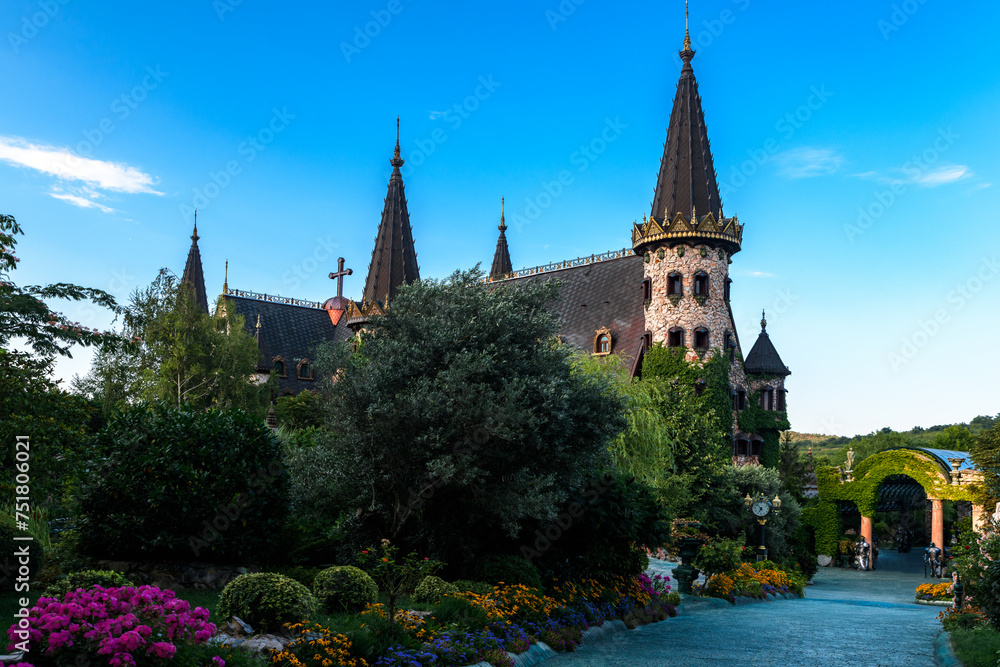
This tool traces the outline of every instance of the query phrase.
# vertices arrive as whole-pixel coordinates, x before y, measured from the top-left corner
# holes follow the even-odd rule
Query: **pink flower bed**
[[[65,595],[64,601],[42,597],[28,613],[27,626],[15,624],[7,631],[11,642],[7,651],[17,650],[26,639],[30,650],[27,655],[34,663],[17,663],[21,667],[55,664],[61,653],[77,654],[82,650],[102,657],[113,667],[135,667],[145,665],[160,665],[174,657],[179,646],[205,643],[216,632],[216,626],[208,622],[209,611],[199,607],[192,610],[188,602],[177,598],[175,592],[150,586],[110,588],[95,586],[87,590],[78,589]],[[224,661],[217,656],[213,660],[216,667],[224,667]]]

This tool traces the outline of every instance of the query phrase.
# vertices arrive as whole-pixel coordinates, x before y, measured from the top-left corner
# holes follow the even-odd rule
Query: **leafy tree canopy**
[[[386,315],[372,319],[362,333],[356,354],[349,354],[345,347],[328,344],[320,353],[322,386],[330,400],[329,428],[342,434],[338,445],[345,454],[360,534],[370,539],[386,537],[457,566],[485,550],[516,537],[524,526],[555,517],[573,489],[582,487],[585,479],[608,466],[607,444],[623,427],[624,399],[610,380],[573,364],[571,350],[557,341],[558,321],[545,305],[559,296],[554,282],[499,286],[484,283],[479,268],[438,281],[422,281],[400,290]]]
[[[984,473],[984,482],[981,493],[988,502],[987,508],[993,506],[996,502],[1000,502],[1000,423],[996,423],[991,429],[980,434],[969,452],[976,466]]]

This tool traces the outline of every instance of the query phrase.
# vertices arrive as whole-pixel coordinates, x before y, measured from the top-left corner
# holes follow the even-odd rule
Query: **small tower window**
[[[643,280],[642,286],[643,290],[643,297],[644,301],[650,301],[652,298],[652,291],[651,280],[647,278]]]
[[[731,333],[727,331],[724,335],[723,350],[727,353],[729,357],[729,361],[732,362],[735,360],[735,345],[733,342]]]
[[[674,328],[668,331],[668,346],[677,348],[678,347],[685,347],[685,331],[680,328]]]
[[[313,378],[311,363],[306,359],[302,359],[298,365],[298,379],[312,380]]]
[[[695,396],[701,396],[705,393],[707,385],[705,379],[698,379],[694,384],[694,390]]]
[[[746,409],[746,391],[741,388],[734,391],[734,409],[738,411],[742,411]]]
[[[694,330],[694,347],[698,349],[707,349],[709,346],[709,329],[702,327],[700,327]]]
[[[612,337],[610,331],[605,327],[604,327],[596,331],[596,335],[594,341],[594,355],[605,355],[610,354],[612,347]]]
[[[681,295],[683,282],[682,275],[676,272],[668,274],[667,283],[667,295]]]
[[[779,411],[786,411],[786,398],[787,390],[782,389],[778,390],[776,398],[777,400],[777,405],[776,409]]]
[[[734,450],[735,456],[749,456],[750,446],[749,440],[741,436],[735,440]]]
[[[709,276],[703,272],[698,272],[694,278],[694,296],[708,296],[709,290]]]
[[[764,387],[761,391],[760,403],[762,409],[770,411],[774,409],[774,390],[770,387]]]
[[[751,436],[750,449],[750,455],[754,457],[760,457],[762,454],[762,440],[757,436]]]
[[[648,331],[643,334],[643,343],[645,348],[649,350],[652,346],[652,333]]]
[[[281,377],[286,377],[286,372],[285,363],[282,357],[275,357],[273,360],[273,372],[276,376]]]
[[[730,300],[731,288],[732,280],[726,277],[724,284],[724,300],[728,303]]]

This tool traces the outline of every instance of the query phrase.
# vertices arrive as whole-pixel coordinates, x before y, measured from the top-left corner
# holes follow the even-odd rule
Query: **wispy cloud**
[[[759,271],[751,271],[746,274],[748,277],[769,278],[775,277],[775,274],[767,272]]]
[[[80,206],[110,212],[114,210],[93,200],[103,195],[99,191],[134,193],[164,194],[154,189],[156,178],[130,165],[77,156],[66,148],[34,144],[20,138],[0,136],[0,160],[16,166],[28,168],[54,177],[64,182],[79,182],[82,186],[75,192],[67,192],[60,186],[55,186],[49,196]]]
[[[443,117],[449,112],[445,111],[435,111],[431,110],[429,114],[429,120],[435,120]]]
[[[932,168],[919,169],[913,166],[902,169],[894,170],[889,174],[885,174],[875,171],[869,171],[856,174],[853,176],[860,178],[890,185],[916,185],[921,187],[932,188],[967,180],[976,175],[968,165],[941,164]],[[990,187],[988,183],[980,183],[972,189]]]
[[[790,178],[807,178],[828,175],[836,172],[843,163],[843,158],[835,150],[811,147],[802,147],[777,154],[775,158],[783,175]]]

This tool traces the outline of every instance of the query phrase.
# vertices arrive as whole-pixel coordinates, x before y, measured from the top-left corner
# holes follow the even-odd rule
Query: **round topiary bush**
[[[136,585],[120,573],[112,570],[85,570],[78,572],[74,572],[69,574],[47,587],[44,593],[45,597],[52,597],[62,600],[66,593],[80,588],[86,590],[94,586],[100,586],[106,588],[115,588]]]
[[[275,573],[250,573],[239,576],[224,588],[220,597],[217,610],[220,619],[226,620],[235,615],[251,626],[255,632],[268,633],[280,630],[283,625],[307,620],[319,610],[317,600],[307,588],[291,578]]]
[[[448,582],[436,576],[427,576],[415,587],[414,598],[415,602],[436,604],[445,596],[459,591],[458,587],[454,584]]]
[[[493,555],[485,558],[476,570],[476,578],[492,585],[496,585],[502,582],[507,585],[524,585],[531,588],[542,589],[541,578],[535,566],[522,557],[511,555]]]
[[[366,605],[377,601],[378,589],[373,579],[365,571],[353,566],[335,566],[323,570],[316,576],[313,585],[313,592],[324,609],[330,612],[356,611],[364,609]]]
[[[492,585],[482,582],[470,580],[455,580],[454,584],[460,592],[470,592],[479,595],[488,595],[493,592],[494,588]]]

